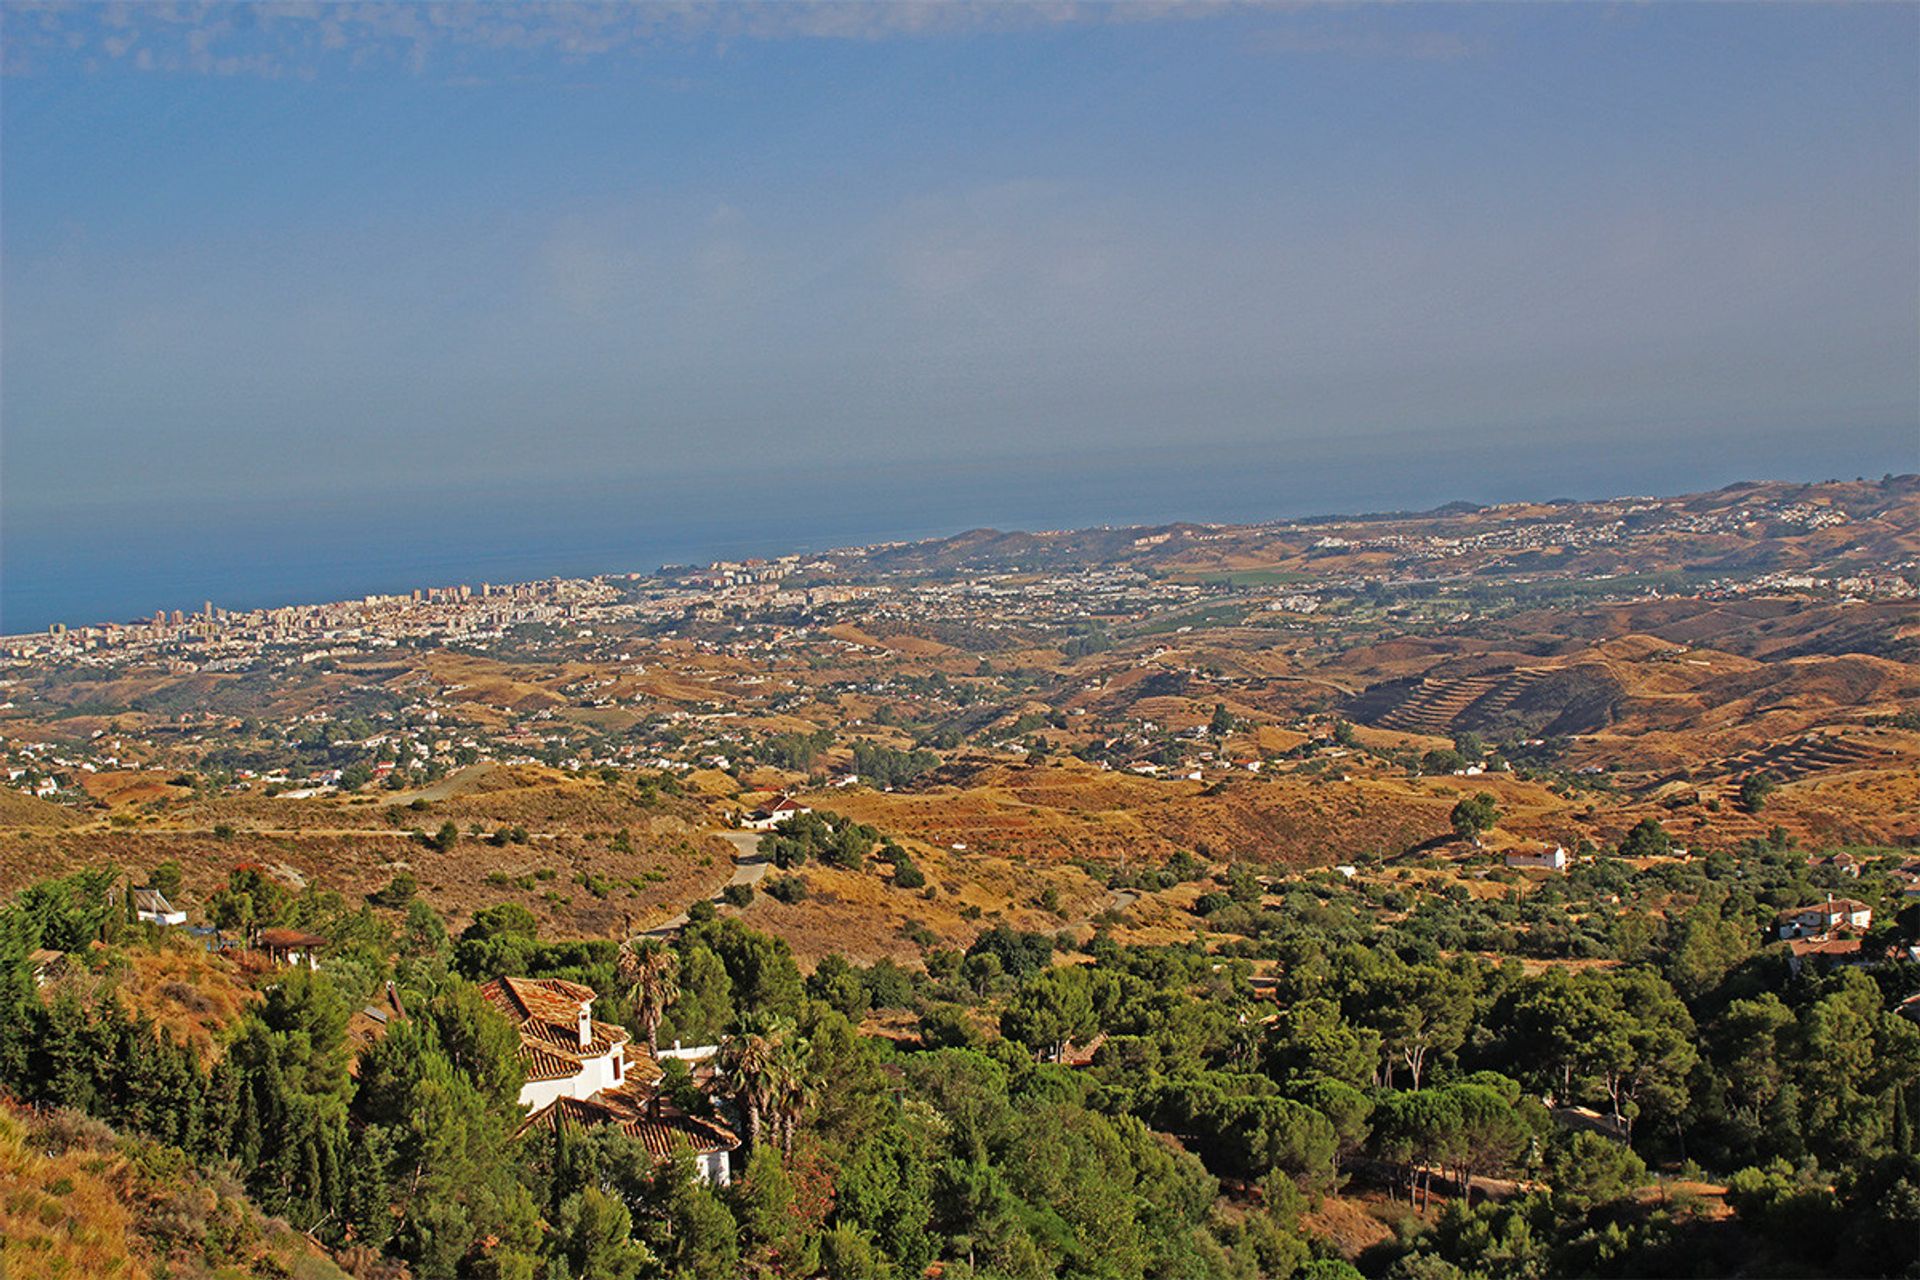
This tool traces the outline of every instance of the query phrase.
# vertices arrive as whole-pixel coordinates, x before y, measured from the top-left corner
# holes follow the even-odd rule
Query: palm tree
[[[772,1129],[783,1156],[791,1157],[796,1125],[811,1098],[811,1083],[808,1070],[811,1045],[805,1040],[791,1033],[781,1035],[776,1042],[775,1058],[770,1065],[769,1106]]]
[[[775,1036],[752,1030],[744,1030],[723,1042],[718,1064],[729,1092],[744,1116],[747,1142],[750,1150],[758,1150],[764,1121],[772,1111],[779,1090],[780,1050]]]
[[[620,949],[616,964],[616,974],[622,986],[631,993],[637,1018],[646,1037],[650,1050],[656,1049],[658,1028],[667,1009],[679,996],[677,954],[660,942],[650,940],[637,943],[630,938]]]

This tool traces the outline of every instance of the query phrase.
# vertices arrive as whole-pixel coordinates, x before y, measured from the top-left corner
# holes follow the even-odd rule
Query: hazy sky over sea
[[[1920,468],[1920,8],[1910,5],[897,6],[109,5],[44,8],[6,5],[0,179],[0,627],[113,617],[216,598],[258,603],[521,569],[606,570],[762,542],[1180,517],[1234,519],[1390,505],[1643,491]]]

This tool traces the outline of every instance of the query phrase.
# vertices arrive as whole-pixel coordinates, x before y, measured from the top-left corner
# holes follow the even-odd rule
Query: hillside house
[[[1808,857],[1807,866],[1815,869],[1824,868],[1830,869],[1850,878],[1856,878],[1860,875],[1861,865],[1858,859],[1844,851],[1839,851],[1825,857]]]
[[[768,831],[787,819],[812,812],[811,808],[800,804],[784,794],[773,802],[743,819],[741,825],[745,830]]]
[[[588,1098],[559,1097],[532,1113],[522,1129],[613,1125],[638,1141],[657,1162],[667,1160],[683,1142],[693,1157],[696,1175],[712,1186],[730,1185],[732,1153],[740,1147],[740,1140],[727,1126],[714,1119],[686,1114],[666,1101],[658,1092],[644,1085],[633,1084],[599,1092]]]
[[[628,1031],[616,1025],[593,1020],[590,1009],[598,994],[588,987],[563,980],[501,977],[482,985],[481,995],[515,1027],[520,1037],[519,1056],[527,1072],[519,1099],[521,1105],[537,1111],[561,1097],[586,1099],[603,1090],[618,1088],[628,1082]],[[652,1063],[644,1064],[651,1075]]]
[[[1510,851],[1505,856],[1505,866],[1512,869],[1543,869],[1553,871],[1565,871],[1570,857],[1563,845],[1556,845]]]
[[[185,912],[176,910],[158,888],[138,888],[131,891],[138,920],[164,927],[186,924],[187,916]]]
[[[1854,899],[1830,897],[1825,903],[1781,911],[1776,918],[1777,933],[1780,939],[1824,938],[1840,927],[1864,931],[1871,926],[1872,910],[1867,904]]]
[[[324,937],[295,929],[277,927],[261,930],[255,938],[255,947],[266,954],[274,963],[316,970],[318,966],[317,952],[329,943]]]
[[[667,1159],[682,1142],[692,1153],[698,1175],[713,1185],[727,1185],[731,1178],[731,1157],[741,1141],[724,1122],[683,1112],[658,1095],[658,1068],[642,1048],[629,1057],[629,1036],[624,1028],[592,1019],[592,1005],[598,994],[590,988],[564,980],[500,977],[481,987],[483,997],[515,1026],[520,1038],[519,1056],[527,1071],[519,1102],[530,1111],[522,1129],[612,1125],[638,1140],[657,1161]],[[693,1060],[717,1052],[713,1045],[684,1050],[677,1045],[665,1054]]]
[[[1870,964],[1872,959],[1863,950],[1862,940],[1858,936],[1842,937],[1796,938],[1788,942],[1790,971],[1797,975],[1808,962],[1818,959],[1833,967]]]

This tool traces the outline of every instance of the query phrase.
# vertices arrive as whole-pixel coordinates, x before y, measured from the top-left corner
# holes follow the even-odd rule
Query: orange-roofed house
[[[629,1033],[622,1027],[592,1019],[595,990],[566,980],[499,977],[481,987],[483,997],[515,1026],[520,1038],[519,1056],[527,1074],[518,1100],[530,1113],[522,1129],[613,1125],[638,1140],[655,1159],[665,1159],[683,1143],[692,1154],[698,1175],[712,1184],[727,1185],[731,1175],[731,1153],[741,1144],[730,1128],[716,1120],[685,1113],[667,1104],[655,1087],[661,1072],[644,1047],[630,1050]]]
[[[1830,898],[1824,903],[1779,912],[1776,918],[1777,935],[1782,939],[1807,938],[1824,938],[1837,929],[1846,928],[1864,930],[1872,926],[1872,910],[1866,903],[1850,898]]]
[[[656,1090],[635,1083],[582,1099],[560,1097],[532,1114],[522,1129],[611,1125],[637,1140],[656,1161],[668,1160],[683,1143],[692,1156],[696,1175],[709,1184],[723,1186],[730,1184],[732,1154],[741,1144],[734,1131],[716,1119],[686,1114],[665,1101]]]
[[[799,804],[790,797],[784,795],[742,820],[741,825],[744,829],[758,831],[770,831],[789,818],[811,813],[810,807]]]
[[[499,977],[481,987],[483,997],[515,1026],[520,1035],[520,1057],[527,1074],[519,1099],[522,1105],[538,1111],[560,1098],[586,1099],[603,1090],[618,1088],[629,1081],[628,1032],[618,1025],[593,1020],[590,1009],[598,994],[589,987],[559,979]],[[642,1058],[642,1070],[651,1077],[655,1069]]]

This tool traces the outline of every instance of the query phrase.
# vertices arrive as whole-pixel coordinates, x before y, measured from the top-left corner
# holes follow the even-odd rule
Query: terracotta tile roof
[[[1853,955],[1861,952],[1862,942],[1858,937],[1837,937],[1828,939],[1795,939],[1788,944],[1792,954],[1796,957],[1804,957],[1810,955]]]
[[[597,992],[583,985],[560,979],[536,979],[501,977],[483,985],[483,994],[513,1020],[518,1022],[537,1017],[552,1021],[570,1024],[577,1018],[578,1006],[597,999]]]
[[[482,985],[481,995],[516,1027],[521,1039],[520,1057],[527,1067],[529,1081],[567,1078],[579,1073],[579,1064],[586,1059],[602,1057],[631,1038],[621,1026],[589,1019],[589,1042],[582,1047],[579,1037],[580,1008],[598,997],[591,988],[559,979],[533,979],[501,977]]]
[[[1107,1040],[1107,1034],[1102,1030],[1082,1046],[1070,1042],[1063,1047],[1060,1061],[1063,1066],[1080,1067],[1090,1066],[1097,1053]]]
[[[321,936],[295,929],[275,927],[261,930],[256,936],[257,943],[264,948],[289,948],[293,949],[312,948],[327,945],[328,940]]]
[[[683,1140],[695,1155],[737,1149],[741,1140],[727,1127],[716,1120],[688,1115],[661,1101],[656,1107],[654,1093],[634,1085],[595,1093],[590,1099],[560,1098],[530,1116],[521,1129],[612,1125],[638,1140],[654,1159],[666,1159]]]
[[[518,1056],[525,1068],[525,1079],[530,1082],[572,1078],[581,1073],[581,1065],[578,1057],[565,1056],[528,1042],[523,1036],[518,1051]]]

